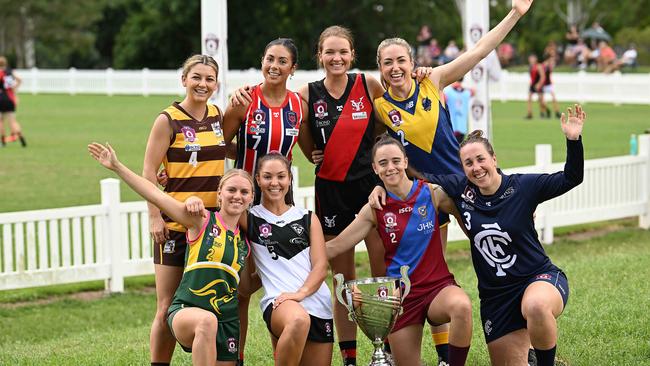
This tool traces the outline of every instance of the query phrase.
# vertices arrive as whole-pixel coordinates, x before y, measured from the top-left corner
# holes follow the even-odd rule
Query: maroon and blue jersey
[[[244,169],[254,176],[258,159],[272,151],[277,151],[292,161],[292,148],[298,140],[299,129],[303,119],[302,110],[302,99],[298,93],[288,91],[283,104],[277,107],[271,107],[264,97],[260,85],[256,85],[251,92],[252,101],[245,114],[245,119],[238,132],[238,150],[236,168]]]
[[[417,297],[429,292],[429,289],[442,282],[448,282],[454,278],[450,272],[445,261],[442,248],[436,209],[433,203],[431,191],[427,182],[415,180],[407,197],[404,201],[389,192],[383,210],[375,210],[377,222],[377,228],[385,249],[386,276],[400,277],[400,266],[409,265],[409,278],[411,282],[411,291],[409,297],[413,296]]]
[[[481,194],[480,190],[463,175],[424,175],[432,182],[440,185],[453,200],[462,217],[461,223],[469,233],[473,265],[478,279],[479,295],[481,299],[488,299],[516,286],[524,285],[534,275],[559,269],[551,262],[538,238],[534,225],[533,214],[540,203],[565,193],[582,182],[584,161],[582,144],[581,140],[573,141],[567,140],[567,160],[563,171],[552,174],[518,174],[506,175],[500,172],[502,179],[501,185],[495,193],[488,196]]]
[[[317,149],[324,151],[323,161],[316,167],[316,174],[320,178],[338,182],[355,180],[373,173],[371,167],[371,152],[374,142],[375,121],[373,111],[373,103],[368,91],[364,74],[349,73],[345,91],[339,98],[335,98],[327,91],[323,80],[309,83],[309,120],[312,137]]]

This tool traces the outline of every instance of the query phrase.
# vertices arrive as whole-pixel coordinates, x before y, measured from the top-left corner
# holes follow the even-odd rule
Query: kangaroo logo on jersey
[[[272,235],[271,229],[272,231],[271,225],[267,223],[265,223],[259,226],[260,237],[267,238]]]
[[[335,219],[337,215],[333,215],[330,219],[327,215],[323,217],[325,222],[324,225],[329,228],[331,228],[335,227]]]
[[[426,111],[430,111],[432,106],[431,98],[430,100],[428,97],[424,97],[426,98],[422,99],[422,106],[425,112]]]
[[[237,298],[235,297],[237,288],[235,287],[231,287],[225,280],[221,279],[216,279],[206,285],[202,288],[197,290],[190,288],[190,290],[194,295],[203,297],[204,296],[212,296],[209,301],[213,309],[219,314],[221,315],[220,304],[224,304],[229,302]],[[217,294],[225,294],[218,298],[217,299]]]
[[[395,227],[397,226],[397,218],[395,214],[391,212],[388,212],[384,214],[383,218],[385,226],[387,232],[390,232],[395,231]]]
[[[507,276],[504,270],[513,266],[517,258],[517,254],[508,254],[506,251],[512,240],[508,233],[502,231],[497,222],[493,224],[485,224],[481,225],[484,230],[478,233],[474,239],[474,245],[478,250],[488,264],[496,269],[496,276],[501,277]]]
[[[315,117],[318,119],[322,119],[328,116],[327,105],[326,101],[321,100],[319,100],[313,104],[313,108],[315,112]]]
[[[403,122],[401,115],[399,111],[395,109],[392,109],[388,114],[389,118],[391,122],[394,127],[399,127]]]
[[[297,115],[294,111],[288,111],[286,114],[286,118],[291,127],[295,128],[298,122]]]
[[[192,143],[198,140],[194,129],[188,126],[185,126],[181,128],[181,132],[183,133],[184,138],[186,142]]]

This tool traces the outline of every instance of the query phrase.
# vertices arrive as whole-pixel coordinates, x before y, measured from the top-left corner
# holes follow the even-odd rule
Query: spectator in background
[[[441,50],[438,44],[438,43],[437,39],[433,38],[432,38],[429,43],[428,50],[428,55],[431,61],[430,65],[437,65],[441,63]]]
[[[454,60],[460,54],[460,50],[456,44],[455,40],[451,39],[448,43],[444,51],[443,57],[441,59],[441,64],[447,63]]]
[[[514,47],[509,43],[505,42],[499,45],[496,52],[500,63],[502,67],[507,67],[510,63],[514,57],[515,53]]]
[[[575,48],[575,56],[574,65],[581,69],[586,69],[589,63],[592,58],[592,51],[584,41],[582,38],[580,38]]]
[[[569,30],[565,34],[565,38],[566,44],[564,54],[564,63],[568,65],[576,65],[577,56],[580,51],[580,47],[578,45],[580,41],[580,37],[576,25],[571,25]]]
[[[617,60],[617,56],[614,50],[604,41],[600,41],[598,44],[598,55],[596,58],[597,70],[607,73],[610,73],[615,70],[615,65]]]
[[[416,61],[419,66],[431,66],[433,62],[429,48],[433,40],[431,29],[428,25],[422,25],[419,32],[416,37],[417,48]],[[437,40],[435,40],[436,46],[437,44]]]
[[[461,79],[444,88],[444,92],[446,100],[446,104],[451,118],[452,126],[454,135],[459,143],[461,143],[468,131],[468,118],[470,107],[470,100],[474,93],[473,90],[465,89],[462,85],[462,79]]]
[[[619,70],[621,68],[625,67],[636,68],[637,64],[637,60],[638,54],[634,44],[630,44],[627,50],[623,53],[622,57],[618,60],[611,66],[611,70],[605,72],[611,72],[615,70]]]
[[[546,59],[547,58],[552,58],[557,61],[558,53],[558,47],[555,41],[551,40],[547,44],[544,49],[543,57]]]
[[[21,127],[16,118],[15,113],[18,102],[16,91],[20,85],[22,80],[9,68],[7,60],[4,56],[0,56],[0,133],[2,146],[6,146],[6,142],[10,142],[20,140],[22,147],[26,147],[26,142],[22,134]],[[7,122],[10,129],[10,136],[6,138],[4,123]]]

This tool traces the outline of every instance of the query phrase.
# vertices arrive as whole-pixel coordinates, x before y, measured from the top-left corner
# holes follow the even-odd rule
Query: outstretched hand
[[[116,170],[120,162],[119,161],[113,148],[107,142],[105,146],[99,143],[94,142],[88,145],[88,150],[92,157],[96,160],[103,166],[108,169],[112,170]]]
[[[561,126],[562,130],[566,137],[570,140],[578,140],[582,132],[583,125],[586,118],[586,114],[582,108],[580,104],[575,104],[573,110],[569,107],[566,114],[562,112],[561,119]]]
[[[512,8],[521,16],[523,16],[530,8],[534,0],[513,0],[512,3]]]

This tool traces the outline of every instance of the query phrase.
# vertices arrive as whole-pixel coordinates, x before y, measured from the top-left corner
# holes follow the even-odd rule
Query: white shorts
[[[553,85],[551,84],[550,84],[542,87],[542,92],[547,93],[553,93],[554,91]]]

